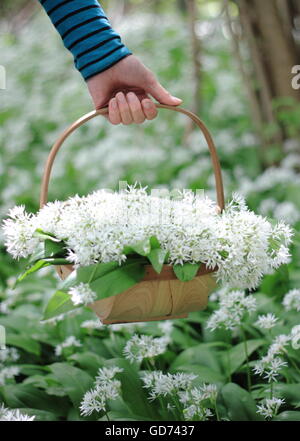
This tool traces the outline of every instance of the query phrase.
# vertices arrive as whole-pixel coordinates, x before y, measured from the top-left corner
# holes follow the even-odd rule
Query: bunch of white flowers
[[[211,407],[215,407],[215,403],[217,398],[217,387],[212,384],[205,384],[201,387],[195,387],[189,390],[179,392],[179,401],[184,405],[183,413],[186,420],[191,420],[195,418],[201,421],[206,421],[209,417],[213,416],[211,409],[207,405],[207,401],[211,402],[210,403]]]
[[[132,362],[138,361],[139,362],[146,358],[152,358],[165,352],[168,345],[170,341],[170,338],[166,336],[153,338],[155,337],[144,335],[138,336],[140,335],[135,334],[128,340],[124,349],[124,354],[126,358]]]
[[[94,412],[99,412],[103,411],[106,412],[107,408],[107,401],[117,399],[120,393],[121,383],[119,380],[115,379],[115,375],[123,371],[124,370],[116,366],[109,368],[100,368],[97,375],[93,389],[92,389],[85,394],[80,406],[80,411],[81,415],[86,416],[90,415]]]
[[[285,402],[283,399],[272,397],[274,398],[263,400],[260,405],[257,406],[257,413],[261,414],[266,419],[270,419],[277,415],[278,411],[280,407]]]
[[[285,294],[282,304],[287,311],[292,310],[300,311],[300,289],[293,289],[289,291]]]
[[[3,404],[2,404],[0,408],[0,421],[34,421],[35,417],[36,416],[30,416],[24,413],[21,413],[19,409],[11,409],[5,408]]]
[[[285,348],[290,341],[291,337],[288,335],[283,334],[275,337],[274,341],[270,346],[266,355],[256,362],[253,369],[255,374],[262,375],[270,382],[276,381],[279,374],[282,368],[287,366],[287,363],[279,356],[286,351]]]
[[[15,366],[11,366],[3,367],[0,366],[0,386],[3,386],[6,382],[6,380],[11,379],[12,379],[20,374],[20,370],[19,367]]]
[[[65,348],[76,347],[81,347],[82,345],[79,340],[75,339],[77,338],[73,336],[68,336],[65,341],[55,347],[55,355],[59,356],[62,355],[63,351]]]
[[[289,261],[288,245],[291,241],[292,232],[288,226],[281,222],[274,226],[264,218],[248,210],[243,199],[235,195],[220,216],[216,204],[207,197],[185,190],[174,199],[147,194],[146,189],[133,186],[118,193],[105,190],[99,190],[85,197],[75,196],[64,202],[57,201],[49,203],[35,215],[30,215],[25,212],[24,207],[16,207],[9,212],[10,218],[4,221],[4,234],[7,248],[14,258],[30,256],[43,238],[36,234],[37,228],[65,242],[68,260],[76,266],[85,266],[98,262],[125,262],[126,256],[123,252],[125,246],[129,246],[155,235],[164,251],[168,251],[168,264],[203,263],[209,268],[216,268],[217,280],[235,287],[254,289],[259,283],[263,274],[271,272],[280,265]]]
[[[220,298],[219,305],[220,305],[219,309],[214,312],[210,317],[207,323],[207,327],[213,331],[218,328],[223,327],[229,330],[235,330],[241,323],[246,314],[250,314],[256,310],[256,300],[254,296],[250,295],[246,296],[244,292],[240,291],[233,291],[226,294],[223,294]]]
[[[142,378],[145,388],[150,389],[149,399],[152,401],[153,400],[160,396],[164,396],[164,397],[168,395],[172,396],[180,392],[191,388],[193,380],[197,379],[197,375],[191,374],[181,373],[171,374],[169,373],[165,374],[161,371],[153,371],[149,372],[145,372]]]
[[[259,315],[257,320],[254,325],[262,329],[271,329],[275,326],[278,319],[273,313],[267,313],[269,314]]]

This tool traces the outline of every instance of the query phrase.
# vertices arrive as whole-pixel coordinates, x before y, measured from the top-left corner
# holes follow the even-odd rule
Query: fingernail
[[[152,103],[149,101],[145,101],[144,103],[143,101],[143,105],[144,105],[146,109],[150,109],[152,107]]]
[[[111,102],[111,106],[114,110],[115,109],[117,108],[117,104],[116,99],[112,99]]]
[[[130,92],[127,94],[127,98],[130,100],[133,100],[135,98],[134,93]]]
[[[123,93],[120,93],[116,95],[116,97],[120,102],[124,103],[126,101],[124,96]]]
[[[174,96],[171,96],[172,99],[182,102],[182,99],[179,98]]]

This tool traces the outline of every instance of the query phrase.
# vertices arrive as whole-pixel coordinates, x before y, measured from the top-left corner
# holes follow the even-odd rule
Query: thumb
[[[179,105],[182,103],[182,99],[173,96],[157,81],[155,81],[155,82],[147,87],[146,91],[152,95],[159,103],[169,105],[175,105],[173,106]]]

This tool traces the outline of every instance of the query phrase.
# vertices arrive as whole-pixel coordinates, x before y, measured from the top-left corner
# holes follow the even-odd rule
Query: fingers
[[[172,105],[176,106],[181,104],[182,100],[179,98],[172,96],[154,77],[148,84],[146,91],[150,93],[159,103],[168,105]]]
[[[153,119],[157,116],[157,109],[154,103],[151,99],[143,99],[142,102],[142,106],[145,116],[148,120],[152,120]]]
[[[128,125],[134,123],[139,124],[143,123],[146,119],[150,120],[154,119],[157,115],[157,111],[156,107],[154,103],[151,99],[142,97],[138,98],[136,94],[132,92],[127,93],[126,97],[123,92],[118,92],[115,97],[110,100],[108,109],[109,113],[108,118],[111,123],[115,125],[122,123],[125,125]]]

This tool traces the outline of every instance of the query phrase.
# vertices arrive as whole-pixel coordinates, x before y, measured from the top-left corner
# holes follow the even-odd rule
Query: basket
[[[88,305],[98,316],[103,324],[129,323],[182,318],[186,318],[190,312],[204,309],[207,305],[209,293],[217,286],[213,273],[216,269],[208,269],[201,266],[195,278],[187,282],[178,281],[171,265],[164,265],[160,274],[156,273],[151,265],[146,265],[145,275],[142,281],[120,294],[94,302]],[[193,113],[180,107],[174,107],[160,104],[156,104],[156,108],[167,109],[185,114],[193,120],[203,133],[209,148],[215,179],[218,206],[221,212],[224,208],[224,194],[221,170],[219,160],[213,140],[205,124]],[[47,203],[49,181],[53,164],[57,153],[64,142],[72,132],[91,119],[99,115],[105,115],[108,111],[107,107],[102,109],[93,111],[81,117],[65,130],[53,146],[47,159],[42,182],[40,200],[40,209]],[[56,266],[56,271],[61,279],[65,279],[73,270],[72,265]]]

